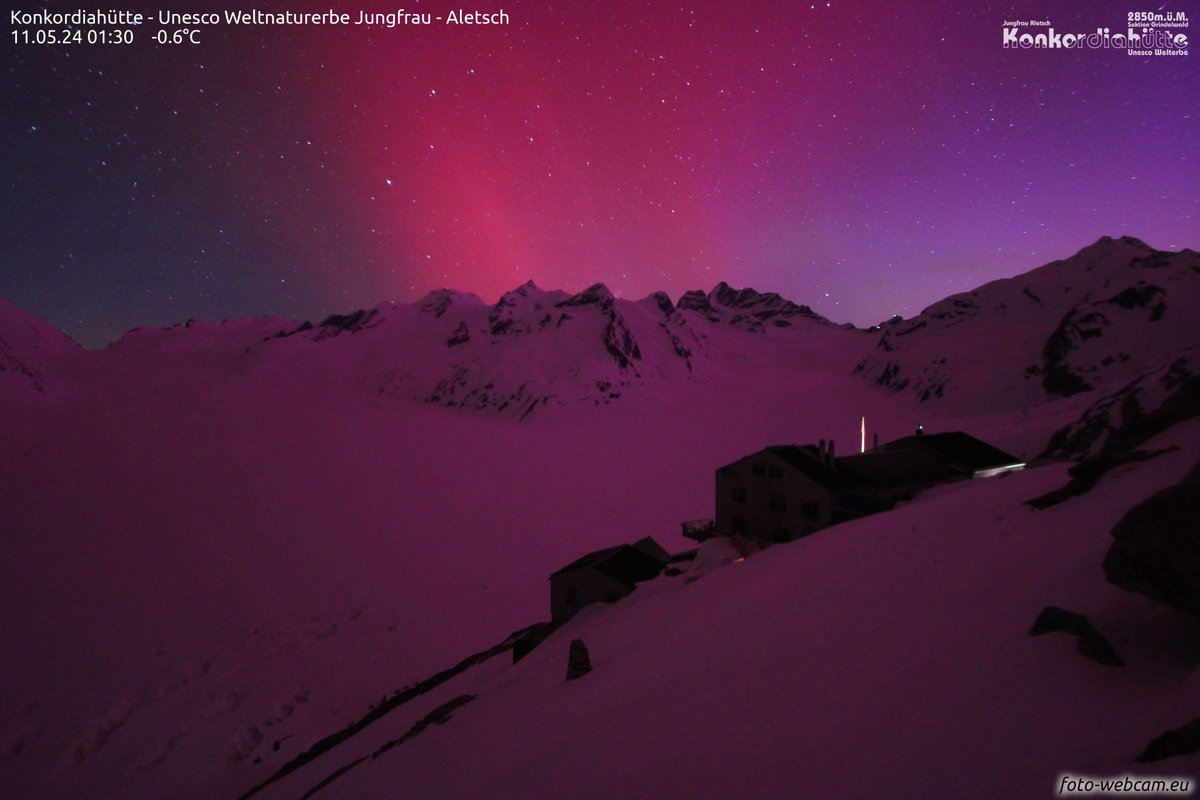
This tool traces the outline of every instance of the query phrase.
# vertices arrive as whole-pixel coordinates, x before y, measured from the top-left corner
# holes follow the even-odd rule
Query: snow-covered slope
[[[1186,249],[1177,253],[1155,250],[1137,239],[1104,237],[1070,258],[942,300],[912,319],[885,326],[876,350],[857,366],[858,373],[881,386],[910,392],[923,401],[948,402],[960,409],[988,410],[1036,404],[1052,396],[1067,396],[1094,388],[1110,387],[1167,364],[1196,344],[1195,310],[1200,300],[1200,254]]]
[[[1146,440],[1178,423],[1200,416],[1200,371],[1197,367],[1196,356],[1189,354],[1181,356],[1166,366],[1140,376],[1118,390],[1100,397],[1077,419],[1051,437],[1043,457],[1075,459],[1094,458],[1110,453],[1127,453],[1144,444]]]
[[[708,374],[677,353],[668,332],[685,331],[655,299],[613,304],[639,346],[624,374],[645,382],[613,403],[550,404],[522,421],[503,413],[468,413],[377,391],[408,369],[413,386],[435,386],[447,364],[422,362],[428,353],[454,354],[447,340],[464,319],[477,339],[471,368],[508,375],[487,361],[511,351],[511,369],[554,378],[545,365],[522,362],[522,350],[579,369],[624,373],[605,343],[611,320],[600,293],[538,297],[528,292],[530,310],[502,332],[481,331],[493,309],[464,298],[379,308],[283,336],[304,326],[267,320],[137,331],[104,351],[86,352],[71,374],[78,392],[50,408],[6,407],[0,438],[0,592],[0,794],[7,798],[234,797],[329,731],[361,716],[382,695],[420,681],[546,616],[546,576],[584,552],[649,534],[680,550],[679,521],[712,514],[711,469],[767,442],[851,436],[863,412],[889,437],[909,431],[915,403],[895,399],[850,375],[838,328],[815,325],[813,336],[752,334],[726,325],[697,340],[696,352],[708,352]],[[539,331],[533,305],[574,318]],[[848,336],[861,358],[871,341]],[[585,386],[567,372],[562,386]]]
[[[589,609],[515,667],[500,654],[432,686],[429,679],[548,616],[547,575],[588,551],[652,534],[673,552],[687,547],[678,523],[713,513],[713,469],[766,445],[836,438],[845,453],[863,415],[884,442],[913,431],[964,429],[1030,462],[1088,407],[1118,425],[1099,390],[975,415],[972,399],[950,393],[934,406],[852,374],[877,337],[829,324],[774,296],[721,288],[676,306],[663,294],[625,302],[598,285],[575,295],[522,286],[493,306],[451,290],[307,324],[267,318],[136,331],[102,352],[76,352],[61,373],[73,389],[57,403],[5,403],[0,439],[0,790],[3,798],[238,797],[332,734],[411,694],[403,706],[262,791],[261,797],[299,797],[348,762],[405,739],[322,789],[317,797],[428,796],[761,796],[956,796],[968,791],[998,797],[1042,794],[1050,767],[1099,771],[1127,766],[1130,748],[1175,723],[1164,710],[1195,702],[1195,654],[1174,613],[1105,585],[1099,567],[1112,523],[1134,504],[1179,478],[1197,455],[1196,420],[1176,420],[1140,446],[1161,454],[1108,473],[1100,487],[1039,512],[1024,502],[1067,481],[1062,466],[939,490],[898,510],[718,569],[719,552],[703,559],[713,568],[646,585],[612,608]],[[1070,641],[1024,637],[1039,609],[1052,602],[1088,614],[1130,663],[1123,673],[1079,659]],[[567,641],[581,635],[592,649],[596,673],[568,686],[561,681]],[[1176,375],[1167,364],[1131,388],[1151,411]],[[911,792],[890,782],[900,769],[929,779]],[[1068,269],[1073,288],[1092,274]]]
[[[329,800],[388,796],[398,786],[415,796],[437,798],[677,797],[1018,798],[1054,795],[1062,775],[1197,775],[1200,759],[1191,756],[1155,764],[1134,763],[1149,740],[1191,718],[1200,699],[1200,631],[1189,617],[1107,584],[1098,564],[1109,542],[1104,533],[1147,489],[1176,480],[1200,452],[1195,426],[1176,439],[1189,450],[1107,482],[1100,502],[1078,499],[1050,511],[1033,511],[1021,502],[1063,479],[1061,467],[955,486],[883,516],[851,523],[724,567],[660,578],[612,607],[590,607],[517,665],[495,664],[461,677],[416,709],[405,708],[261,793],[262,798],[296,798],[333,777],[315,796]],[[1028,636],[1033,621],[1047,604],[1085,613],[1128,663],[1123,669],[1100,665],[1082,656],[1069,635]],[[572,682],[564,681],[569,641],[579,638],[588,646],[594,671]],[[423,715],[455,698],[462,704],[406,737]]]
[[[61,373],[71,359],[80,354],[81,348],[75,342],[52,326],[23,311],[5,299],[0,297],[0,399],[26,397],[31,392],[41,395],[56,394],[65,388],[65,382]]]
[[[269,316],[252,316],[244,318],[214,323],[192,320],[165,328],[135,328],[107,347],[107,352],[135,368],[143,366],[145,361],[168,359],[185,362],[190,366],[217,364],[233,365],[250,348],[266,338],[296,327],[296,322],[285,318]]]

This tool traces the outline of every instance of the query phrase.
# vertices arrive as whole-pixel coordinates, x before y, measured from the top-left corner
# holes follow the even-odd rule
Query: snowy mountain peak
[[[559,307],[573,306],[596,305],[602,308],[611,308],[616,299],[604,283],[596,283],[584,290],[556,304]]]
[[[567,295],[563,292],[547,292],[537,287],[531,279],[515,289],[504,294],[492,308],[488,317],[490,334],[495,335],[526,332],[543,327],[551,322],[553,317],[547,310]]]
[[[636,301],[638,305],[655,310],[665,317],[669,317],[676,312],[676,307],[667,293],[660,291],[653,293],[642,300]]]
[[[436,317],[442,317],[450,307],[457,305],[461,307],[472,308],[484,305],[483,301],[475,294],[446,288],[431,291],[417,301],[416,306],[421,312],[431,314]]]
[[[792,326],[797,319],[806,319],[824,324],[829,322],[807,306],[796,304],[773,292],[761,293],[751,288],[735,289],[722,280],[707,295],[698,290],[687,291],[679,300],[677,308],[696,312],[711,322],[725,322],[730,325],[753,332],[761,332],[768,326],[783,328]]]
[[[721,317],[713,307],[708,296],[702,290],[691,290],[684,293],[680,298],[676,307],[681,310],[687,310],[696,312],[713,322],[719,321]]]
[[[23,394],[29,390],[45,395],[57,383],[52,373],[58,364],[83,352],[82,348],[73,340],[49,324],[27,313],[0,296],[0,388],[10,388]]]
[[[60,352],[75,352],[81,349],[76,342],[53,326],[18,307],[5,298],[0,296],[0,340],[13,348]]]
[[[969,292],[953,295],[929,306],[917,316],[885,327],[876,348],[855,370],[885,388],[910,391],[923,401],[936,401],[953,395],[979,409],[998,404],[1042,402],[1051,396],[1067,396],[1113,382],[1123,382],[1172,360],[1195,341],[1192,310],[1200,300],[1200,257],[1190,251],[1159,251],[1133,237],[1103,237],[1069,258],[1053,262],[1013,278],[994,281]],[[981,342],[995,343],[984,360],[979,357]]]
[[[1093,244],[1081,249],[1081,253],[1087,251],[1111,252],[1130,247],[1151,253],[1153,248],[1138,238],[1131,236],[1112,237],[1108,236],[1101,236]]]

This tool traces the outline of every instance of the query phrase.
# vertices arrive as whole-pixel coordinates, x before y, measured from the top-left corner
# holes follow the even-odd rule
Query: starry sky
[[[0,294],[93,347],[135,326],[269,314],[309,319],[389,300],[409,301],[444,285],[476,293],[489,302],[523,282],[576,291],[600,280],[625,298],[711,287],[719,281],[780,293],[835,320],[869,326],[894,314],[911,316],[938,298],[1069,255],[1103,235],[1134,235],[1161,249],[1200,248],[1197,112],[1200,105],[1200,55],[1137,58],[1118,50],[1005,50],[1000,43],[1005,19],[1049,19],[1059,31],[1123,30],[1131,4],[1107,2],[712,2],[670,1],[414,3],[409,11],[505,10],[511,21],[503,26],[200,27],[199,44],[158,45],[156,21],[137,28],[132,45],[41,45],[5,43],[0,125],[4,222],[0,247]],[[397,7],[368,3],[261,3],[262,10],[388,12]],[[1200,35],[1200,3],[1161,5],[1190,14],[1192,39]],[[198,2],[167,4],[178,12],[251,7]],[[75,10],[79,4],[25,0],[25,9]]]

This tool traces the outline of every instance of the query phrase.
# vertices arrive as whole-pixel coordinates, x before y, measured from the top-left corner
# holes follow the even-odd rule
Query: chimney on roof
[[[915,435],[919,436],[923,436],[924,435],[924,431],[923,427],[924,426],[919,424],[916,429]]]
[[[834,440],[830,439],[828,443],[827,454],[827,465],[832,468],[834,465],[835,451],[834,444]]]
[[[825,452],[826,448],[826,442],[823,438],[819,440],[818,448],[819,462],[824,463],[826,456]]]

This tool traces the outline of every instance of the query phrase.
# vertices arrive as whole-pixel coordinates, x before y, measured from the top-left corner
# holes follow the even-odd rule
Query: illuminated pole
[[[865,453],[865,441],[866,437],[865,416],[863,416],[861,421],[860,432],[860,453]]]

